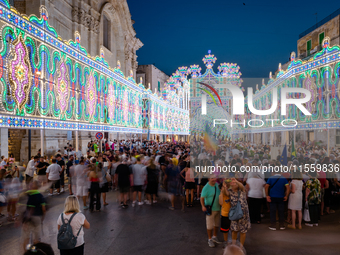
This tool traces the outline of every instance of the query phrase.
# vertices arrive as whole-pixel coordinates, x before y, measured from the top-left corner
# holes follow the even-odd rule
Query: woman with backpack
[[[80,212],[78,200],[76,196],[72,195],[66,198],[64,207],[64,211],[59,217],[57,221],[58,227],[58,247],[61,255],[84,255],[84,243],[85,245],[84,237],[84,233],[83,228],[90,229],[90,223],[86,219],[84,215]],[[76,240],[72,242],[73,237]]]

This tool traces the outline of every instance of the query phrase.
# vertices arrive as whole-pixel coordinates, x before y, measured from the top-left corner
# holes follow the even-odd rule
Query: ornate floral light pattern
[[[61,116],[64,114],[67,109],[67,107],[69,96],[69,83],[70,83],[66,65],[64,59],[60,62],[57,73],[57,91],[59,95],[59,107],[60,105]]]
[[[207,68],[210,69],[212,68],[217,59],[212,53],[211,55],[211,50],[209,50],[208,53],[208,55],[204,55],[206,56],[202,59]]]
[[[86,99],[88,108],[88,112],[90,116],[89,119],[91,121],[95,112],[96,98],[96,90],[95,81],[92,70],[88,76],[88,80],[86,92]]]
[[[138,94],[136,97],[136,101],[134,105],[135,107],[134,111],[134,115],[135,119],[136,127],[139,127],[139,123],[140,111],[140,104],[139,106],[140,102]]]
[[[311,93],[311,99],[306,103],[306,107],[310,113],[311,112],[313,111],[313,105],[315,104],[314,100],[315,102],[315,97],[314,95],[316,94],[315,85],[314,86],[313,82],[310,77],[307,77],[305,81],[305,85],[306,89],[310,91]]]
[[[109,107],[108,111],[110,120],[112,122],[114,117],[115,105],[115,96],[116,98],[114,91],[114,85],[110,83],[108,87],[108,95]]]
[[[191,72],[191,77],[194,78],[196,78],[201,75],[201,67],[198,66],[200,65],[191,65],[189,69],[190,74]]]
[[[125,88],[124,90],[123,99],[123,119],[126,124],[127,124],[128,120],[128,111],[129,107],[128,96],[128,92]]]
[[[31,80],[32,72],[28,52],[28,51],[23,38],[20,33],[17,38],[13,42],[13,51],[10,53],[14,55],[14,59],[9,62],[8,70],[9,74],[8,79],[9,77],[9,83],[11,87],[11,94],[15,101],[20,112],[21,112],[28,99],[30,90],[32,85],[32,78]]]

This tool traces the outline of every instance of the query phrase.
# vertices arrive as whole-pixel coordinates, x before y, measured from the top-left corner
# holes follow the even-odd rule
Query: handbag
[[[305,205],[303,217],[303,220],[306,222],[310,222],[310,217],[308,203],[306,200]]]
[[[243,212],[239,198],[240,198],[240,191],[238,191],[238,200],[236,205],[230,209],[229,214],[228,213],[229,218],[231,221],[235,221],[241,219],[243,216]]]
[[[0,202],[2,203],[6,203],[6,199],[7,201],[5,194],[4,196],[1,192],[0,195]]]
[[[111,176],[107,171],[105,177],[107,181],[107,182],[111,182],[112,178],[111,180]]]
[[[210,215],[212,214],[212,206],[213,206],[216,195],[216,185],[215,187],[215,192],[212,203],[211,205],[205,205],[205,206],[207,210],[206,209],[205,214],[209,216]]]

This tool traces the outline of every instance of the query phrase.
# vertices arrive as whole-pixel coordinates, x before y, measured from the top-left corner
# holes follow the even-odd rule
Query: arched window
[[[111,46],[111,39],[110,41],[111,35],[111,23],[109,19],[104,15],[103,16],[103,46],[109,50],[111,50],[110,44]]]

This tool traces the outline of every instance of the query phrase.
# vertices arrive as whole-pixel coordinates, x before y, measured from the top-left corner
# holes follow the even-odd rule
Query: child
[[[227,246],[228,238],[228,234],[230,226],[230,222],[231,223],[228,217],[229,211],[231,207],[230,201],[230,197],[227,195],[227,191],[230,186],[231,179],[228,178],[223,181],[223,184],[221,192],[219,196],[219,202],[222,208],[221,209],[221,225],[220,229],[223,234],[224,238],[223,248],[225,248]]]

